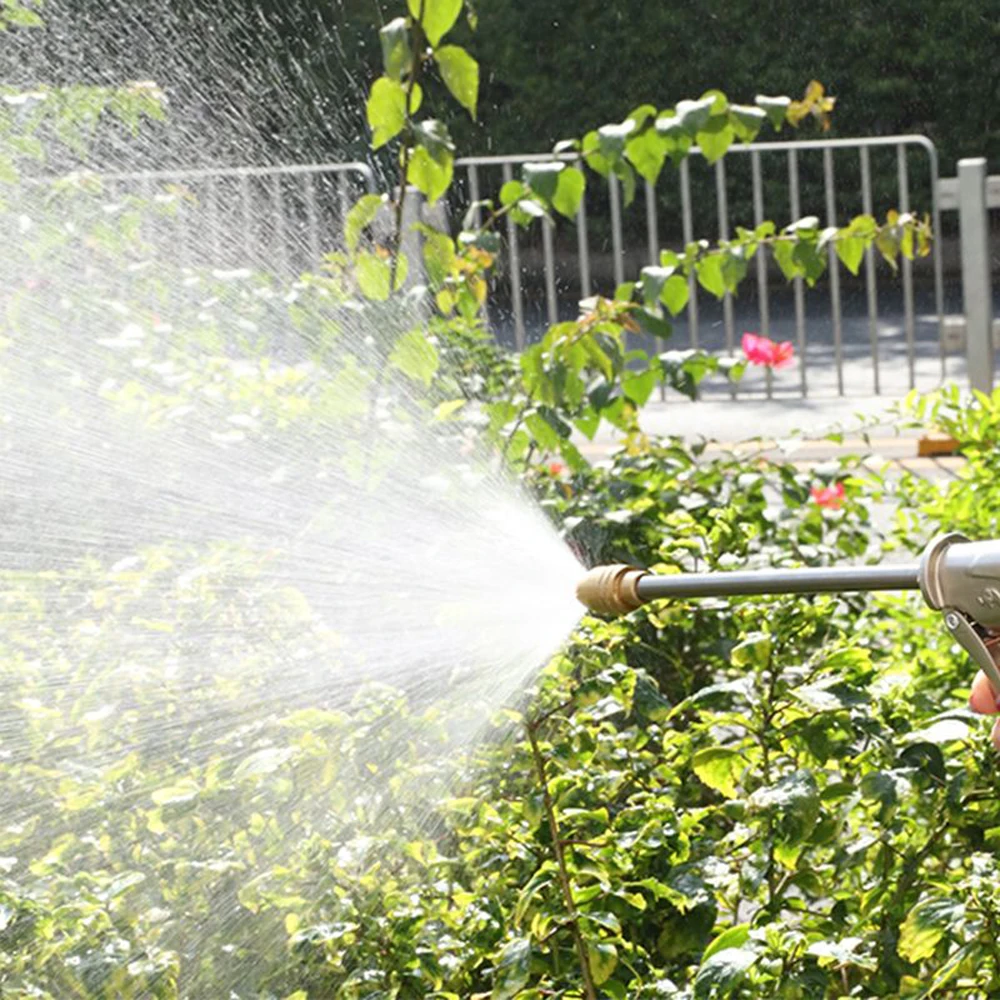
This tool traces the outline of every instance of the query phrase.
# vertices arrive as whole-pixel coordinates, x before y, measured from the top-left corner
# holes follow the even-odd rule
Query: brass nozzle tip
[[[621,564],[594,567],[577,585],[576,592],[577,599],[593,612],[600,614],[624,614],[637,608],[644,602],[637,592],[637,586],[639,579],[646,575],[646,571],[640,568]]]

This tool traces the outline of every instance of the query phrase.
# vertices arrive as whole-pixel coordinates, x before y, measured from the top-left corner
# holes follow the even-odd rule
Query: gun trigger
[[[954,637],[988,678],[996,694],[1000,694],[1000,634],[979,624],[962,612],[952,608],[944,608],[944,618],[946,626]]]

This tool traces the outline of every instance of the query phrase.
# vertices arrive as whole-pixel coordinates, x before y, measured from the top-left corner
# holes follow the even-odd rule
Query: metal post
[[[983,158],[969,158],[958,161],[958,173],[963,299],[966,324],[966,346],[970,385],[974,389],[987,393],[992,393],[994,355],[992,341],[992,309],[986,192],[987,161]]]
[[[401,222],[399,253],[405,258],[407,265],[407,276],[401,287],[409,289],[418,284],[426,284],[426,277],[423,264],[423,240],[417,226],[423,220],[425,200],[423,194],[415,187],[407,185]]]

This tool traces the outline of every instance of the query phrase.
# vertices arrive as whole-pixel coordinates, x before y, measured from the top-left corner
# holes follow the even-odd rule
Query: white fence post
[[[994,351],[992,337],[992,304],[986,187],[987,164],[984,158],[960,159],[958,168],[959,205],[963,299],[966,324],[966,347],[970,386],[985,393],[991,393],[993,388]]]

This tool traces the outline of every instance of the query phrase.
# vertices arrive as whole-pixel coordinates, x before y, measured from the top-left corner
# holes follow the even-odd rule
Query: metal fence
[[[157,239],[180,266],[223,268],[253,265],[282,274],[298,274],[314,266],[324,253],[342,248],[342,236],[346,214],[359,195],[375,191],[375,176],[369,165],[356,162],[259,167],[211,168],[104,174],[101,181],[111,197],[128,193],[153,201],[162,190],[178,190],[177,208],[166,222],[157,223]]]
[[[811,214],[835,226],[862,212],[882,216],[891,208],[929,214],[936,233],[940,231],[938,157],[933,145],[925,136],[902,136],[735,144],[726,157],[709,166],[696,147],[676,171],[666,168],[656,186],[643,182],[633,205],[626,207],[618,179],[591,181],[570,236],[546,221],[537,234],[523,234],[508,220],[498,304],[491,315],[499,336],[519,348],[537,338],[545,327],[574,312],[578,300],[598,291],[609,295],[621,282],[638,278],[642,265],[659,263],[660,247],[680,248],[695,239],[729,239],[736,225],[755,226],[769,217],[782,226]],[[941,244],[935,240],[930,261],[902,262],[897,275],[869,248],[857,279],[844,269],[830,246],[827,272],[815,289],[796,278],[788,287],[765,252],[756,254],[754,272],[736,297],[727,294],[720,304],[692,279],[688,305],[668,345],[738,353],[740,332],[747,331],[794,342],[799,361],[793,375],[745,380],[742,391],[802,395],[817,391],[838,394],[896,392],[943,378],[946,358],[941,326],[946,309]],[[498,189],[526,164],[552,159],[551,155],[462,157],[457,164],[469,204]],[[735,397],[742,388],[728,384],[724,389]]]
[[[949,375],[965,375],[966,325],[956,282],[946,282],[942,245],[955,245],[953,223],[942,233],[942,214],[960,208],[958,179],[940,179],[936,149],[925,136],[902,135],[875,138],[810,140],[733,145],[726,157],[709,166],[695,148],[676,171],[667,166],[656,186],[641,182],[635,201],[626,206],[620,182],[590,173],[587,192],[573,221],[549,222],[521,232],[508,218],[490,300],[489,320],[498,338],[518,349],[539,338],[551,323],[576,316],[579,301],[595,293],[611,294],[622,281],[638,279],[642,266],[658,263],[661,248],[679,249],[694,239],[728,239],[738,225],[755,226],[769,217],[780,226],[814,214],[826,225],[839,225],[861,212],[883,216],[889,208],[929,214],[936,236],[929,260],[903,261],[895,273],[869,248],[857,277],[845,270],[830,247],[828,269],[816,287],[784,280],[767,253],[758,253],[738,295],[718,301],[691,280],[689,301],[669,341],[645,341],[641,346],[653,350],[694,348],[737,354],[743,330],[795,343],[798,365],[769,379],[752,372],[739,386],[720,382],[703,387],[710,394],[774,396],[895,394],[936,384]],[[223,169],[212,168],[105,175],[104,180],[111,194],[131,192],[149,198],[172,186],[183,193],[169,227],[159,227],[165,249],[181,266],[238,267],[251,265],[290,275],[311,268],[324,252],[341,248],[344,219],[355,198],[377,186],[368,164],[351,162]],[[552,154],[461,157],[448,207],[454,218],[519,174],[525,165],[553,159]],[[993,320],[987,266],[985,291],[979,279],[975,330]],[[990,205],[1000,206],[1000,181],[993,188],[983,181],[981,224]],[[955,258],[969,266],[969,250]],[[982,375],[981,348],[974,367]]]

